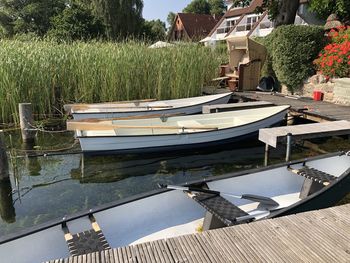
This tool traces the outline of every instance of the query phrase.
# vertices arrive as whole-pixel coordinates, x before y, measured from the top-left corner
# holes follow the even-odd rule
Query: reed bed
[[[59,44],[54,42],[38,41],[25,42],[9,40],[1,40],[0,45],[0,92],[1,122],[18,122],[18,102],[32,102],[35,114],[50,114],[60,112],[64,103],[80,102],[84,103],[154,98],[159,99],[170,99],[200,95],[202,87],[207,84],[217,73],[222,58],[218,53],[202,46],[191,44],[177,46],[172,48],[150,49],[143,43],[105,43],[101,42],[85,43]]]

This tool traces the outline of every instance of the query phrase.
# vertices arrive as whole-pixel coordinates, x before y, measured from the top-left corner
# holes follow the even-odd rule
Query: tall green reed
[[[200,95],[203,86],[216,76],[221,59],[216,53],[209,49],[195,44],[184,44],[170,48],[154,49],[149,49],[145,44],[136,42],[118,43],[93,42],[87,43],[78,42],[70,44],[59,44],[54,42],[40,41],[32,41],[24,42],[13,40],[1,40],[0,45],[0,118],[2,122],[18,122],[17,103],[26,102],[32,102],[36,114],[49,114],[61,109],[62,105],[66,103],[82,102],[87,103],[109,101],[153,98],[158,99],[170,99]]]

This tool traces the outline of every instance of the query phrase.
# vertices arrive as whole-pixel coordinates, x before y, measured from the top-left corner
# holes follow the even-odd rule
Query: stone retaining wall
[[[313,91],[320,91],[324,94],[323,96],[323,100],[329,102],[345,105],[350,105],[350,78],[332,79],[327,82],[323,75],[315,75],[310,77],[301,90],[294,94],[300,96],[313,98]],[[286,94],[290,94],[285,86],[282,86],[282,90],[281,93]]]
[[[339,104],[349,105],[350,107],[350,78],[343,78],[334,80],[335,82],[334,93],[333,102]]]

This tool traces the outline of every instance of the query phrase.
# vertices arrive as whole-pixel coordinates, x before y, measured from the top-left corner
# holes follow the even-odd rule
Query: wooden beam
[[[72,131],[79,130],[98,131],[105,130],[126,129],[174,129],[178,130],[181,129],[185,130],[189,129],[198,130],[218,130],[218,127],[212,126],[190,126],[186,127],[180,126],[161,126],[131,125],[117,125],[110,123],[79,123],[67,121],[67,130],[74,130]]]
[[[107,122],[119,120],[141,119],[158,118],[166,118],[176,116],[187,115],[184,113],[176,113],[172,114],[158,114],[140,115],[124,117],[108,118],[98,119],[100,118],[91,118],[75,120],[70,120],[70,122],[75,122],[79,123],[84,122],[94,123]]]
[[[156,99],[146,99],[142,100],[135,100],[123,101],[109,102],[99,103],[95,103],[87,104],[89,103],[84,103],[68,104],[64,105],[64,110],[68,112],[71,111],[72,108],[77,107],[81,107],[94,108],[95,106],[110,105],[112,107],[119,104],[135,103],[136,104],[144,102],[153,102],[158,100]]]

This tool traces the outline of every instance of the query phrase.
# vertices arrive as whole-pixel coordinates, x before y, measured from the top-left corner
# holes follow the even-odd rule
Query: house
[[[267,12],[258,14],[255,12],[256,8],[262,5],[263,0],[253,0],[248,7],[232,7],[232,1],[227,0],[226,3],[228,7],[228,10],[221,19],[210,32],[207,37],[200,41],[203,42],[207,45],[215,45],[216,41],[224,40],[229,37],[240,36],[249,36],[262,37],[271,33],[274,27],[274,23],[268,17]],[[315,15],[309,12],[307,8],[308,0],[300,0],[300,6],[296,15],[295,24],[300,25],[315,24],[322,25],[323,21],[318,20]]]
[[[170,30],[168,36],[168,41],[198,41],[204,37],[208,35],[221,18],[216,16],[204,14],[180,13],[178,13]]]

